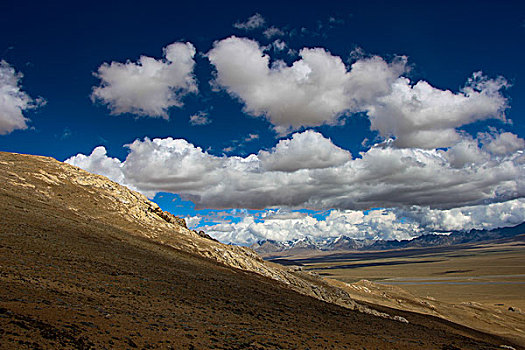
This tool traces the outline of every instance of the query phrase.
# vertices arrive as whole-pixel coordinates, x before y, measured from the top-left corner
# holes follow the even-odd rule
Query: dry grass
[[[506,342],[499,338],[432,317],[405,312],[395,312],[409,320],[409,324],[364,314],[297,293],[288,285],[257,274],[236,269],[199,255],[201,251],[209,251],[218,245],[212,241],[207,249],[205,240],[168,229],[161,221],[133,209],[102,190],[112,184],[102,183],[100,189],[90,185],[77,185],[64,179],[60,184],[61,164],[48,159],[0,153],[0,349],[109,349],[115,348],[212,349],[493,349]],[[181,249],[198,245],[194,253]],[[128,213],[134,213],[136,219],[130,219]]]
[[[292,256],[284,258],[304,265],[304,269],[314,271],[324,276],[351,284],[347,289],[355,299],[392,307],[435,315],[477,329],[504,336],[525,345],[525,287],[525,236],[519,236],[514,239],[495,243],[449,247],[370,252],[351,252],[313,256]],[[364,279],[375,283],[357,282]]]

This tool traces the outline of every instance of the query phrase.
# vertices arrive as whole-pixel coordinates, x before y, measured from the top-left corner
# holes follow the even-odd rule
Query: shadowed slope
[[[330,288],[312,276],[296,274],[264,262],[247,248],[226,246],[199,236],[160,215],[156,206],[144,197],[110,181],[48,158],[0,153],[0,348],[199,348],[256,349],[295,348],[440,349],[455,346],[465,349],[491,349],[503,343],[500,339],[430,317],[406,313],[397,313],[409,320],[409,324],[371,315],[321,301],[322,299],[352,308],[363,309],[337,288]]]

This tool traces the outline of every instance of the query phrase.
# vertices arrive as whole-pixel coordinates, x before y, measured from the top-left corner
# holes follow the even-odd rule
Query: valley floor
[[[289,265],[300,265],[306,270],[344,282],[338,285],[347,290],[355,299],[385,306],[438,316],[473,328],[500,335],[519,343],[525,346],[525,236],[521,235],[515,238],[483,244],[475,244],[460,246],[365,252],[345,252],[272,257],[271,260]]]

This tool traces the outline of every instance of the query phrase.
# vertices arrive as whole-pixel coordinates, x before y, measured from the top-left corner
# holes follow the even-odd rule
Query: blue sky
[[[370,237],[381,237],[365,215],[357,222],[348,218],[350,212],[382,207],[379,220],[393,220],[385,238],[401,238],[413,235],[414,227],[397,227],[410,217],[417,226],[416,234],[434,229],[469,228],[465,221],[476,222],[479,228],[517,223],[524,189],[522,152],[525,133],[525,68],[525,4],[521,1],[400,2],[366,1],[283,2],[266,2],[255,5],[245,2],[132,2],[8,2],[0,6],[0,59],[5,61],[4,74],[21,73],[15,85],[37,105],[40,96],[45,102],[35,108],[19,107],[27,126],[0,134],[0,150],[51,156],[63,161],[78,154],[89,156],[96,147],[104,146],[106,159],[116,158],[122,163],[94,162],[94,157],[70,162],[135,188],[155,198],[162,207],[182,216],[203,216],[199,224],[222,239],[227,230],[242,238],[230,240],[246,244],[259,238],[298,237],[317,225],[311,234],[319,236],[350,231],[359,226]],[[290,78],[275,63],[289,67],[302,59],[300,52],[302,48],[320,48],[316,59],[328,64],[335,57],[349,73],[357,61],[368,65],[375,56],[392,77],[388,87],[398,81],[399,94],[422,81],[436,91],[465,96],[474,72],[482,71],[486,85],[476,85],[484,100],[470,96],[470,106],[447,110],[439,100],[428,108],[444,108],[435,120],[423,128],[430,133],[416,138],[418,112],[399,112],[399,118],[389,117],[399,109],[390,90],[372,101],[359,102],[355,96],[365,89],[350,76],[333,92],[345,100],[323,103],[313,99],[312,107],[300,105],[296,111],[286,102],[302,98],[290,91],[291,96],[267,96]],[[177,42],[179,51],[194,49],[190,74],[194,91],[176,86],[178,97],[169,99],[164,118],[145,113],[115,113],[114,90],[105,89],[98,98],[91,98],[95,89],[109,86],[99,68],[105,63],[136,63],[142,54],[163,63],[167,62],[162,50]],[[395,173],[397,164],[388,165],[383,159],[413,160],[432,167],[428,152],[444,157],[445,166],[434,171],[441,176],[456,176],[460,189],[406,167],[408,182],[434,183],[434,190],[423,193],[395,179],[367,178],[366,171]],[[268,57],[270,68],[265,85],[257,81],[246,82],[255,66],[236,67],[228,52],[242,61],[253,44]],[[182,160],[170,154],[162,154],[165,164],[146,153],[145,137],[183,139],[189,144],[175,146],[164,142],[156,154],[184,149],[189,158]],[[323,148],[327,153],[311,159],[282,143],[282,154],[275,148],[280,140],[295,140],[296,149]],[[347,218],[343,227],[318,228],[332,210]],[[235,178],[249,179],[242,171],[259,175],[242,186],[271,186],[242,198],[243,188]],[[214,190],[195,182],[182,186],[173,182],[198,176],[207,171]],[[300,188],[302,172],[312,178],[320,192]],[[349,172],[364,166],[366,172],[339,186],[333,177],[350,178]],[[155,174],[133,169],[132,164],[144,169],[160,167],[168,170]],[[472,206],[479,206],[480,217],[464,219]],[[316,71],[305,59],[302,66],[313,71],[300,79],[310,80]],[[451,216],[448,226],[435,223],[439,215]],[[275,222],[311,227],[285,230]],[[325,83],[315,82],[315,97],[323,93]],[[137,153],[136,162],[123,165],[128,153]],[[260,97],[250,91],[260,83],[265,89]],[[190,123],[190,116],[200,116],[203,126]],[[196,169],[177,172],[189,163],[199,165]],[[505,207],[506,222],[493,205]],[[394,63],[402,57],[405,61],[397,73]],[[436,120],[448,113],[455,122]],[[345,159],[367,160],[342,166]],[[490,184],[480,184],[482,178],[498,178]],[[274,231],[283,229],[291,234],[281,237]],[[220,198],[216,186],[224,186],[224,197]],[[459,198],[445,199],[447,189]],[[122,147],[137,141],[135,150]],[[219,167],[228,170],[221,173],[211,172]],[[229,216],[206,208],[225,210]],[[445,142],[437,140],[448,132]],[[382,187],[386,189],[380,193],[371,193]],[[335,84],[326,81],[327,90]],[[266,31],[274,27],[273,37]],[[315,220],[306,224],[305,216]],[[327,190],[324,180],[333,185]],[[256,154],[257,160],[245,158]],[[489,166],[492,172],[482,173]]]

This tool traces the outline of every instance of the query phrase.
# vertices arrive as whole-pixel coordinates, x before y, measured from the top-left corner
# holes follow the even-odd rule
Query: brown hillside
[[[403,316],[409,323],[394,320],[357,304],[344,292],[312,276],[291,271],[263,261],[249,249],[224,245],[191,232],[145,197],[108,180],[49,158],[0,153],[0,349],[104,348],[245,349],[346,349],[493,349],[509,342],[432,317],[385,309],[386,314]]]

